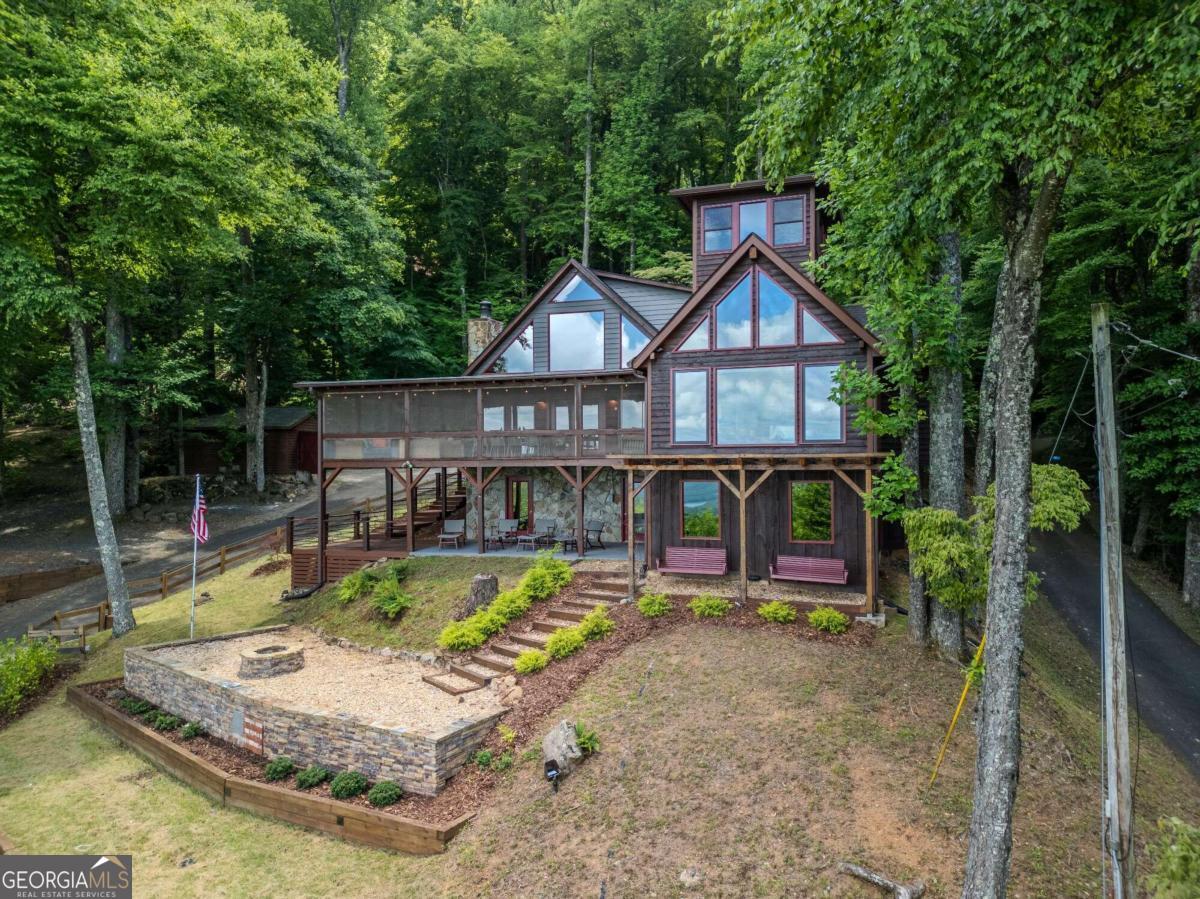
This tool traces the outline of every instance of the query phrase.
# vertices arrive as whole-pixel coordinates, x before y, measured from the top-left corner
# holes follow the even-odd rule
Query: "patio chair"
[[[585,532],[586,548],[590,549],[594,547],[601,549],[607,549],[602,539],[602,533],[604,526],[603,521],[593,520],[587,520],[585,523]]]
[[[465,541],[465,519],[451,519],[443,522],[442,530],[438,537],[438,547],[451,546],[458,549]]]
[[[547,519],[541,527],[541,531],[537,536],[537,541],[540,546],[552,546],[556,540],[556,533],[558,529],[558,519]]]

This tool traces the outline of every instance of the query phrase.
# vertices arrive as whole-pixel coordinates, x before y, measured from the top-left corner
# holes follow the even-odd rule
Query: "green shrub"
[[[367,789],[368,782],[365,776],[360,773],[352,771],[344,771],[334,777],[330,785],[330,792],[333,797],[339,799],[347,799],[359,795]]]
[[[141,716],[142,720],[148,725],[153,726],[159,715],[163,713],[157,708],[152,706],[148,711],[144,712]]]
[[[390,560],[383,568],[383,576],[398,581],[402,581],[408,577],[409,573],[410,563],[409,559]]]
[[[494,754],[490,749],[483,749],[476,752],[474,757],[474,761],[477,766],[481,768],[486,768],[490,767]]]
[[[331,773],[329,770],[321,766],[313,765],[299,772],[296,776],[296,787],[300,789],[310,789],[319,785],[330,779]]]
[[[296,769],[295,763],[289,758],[285,756],[280,756],[271,760],[264,768],[264,775],[268,781],[278,781],[283,780],[290,776]]]
[[[529,675],[539,672],[545,668],[549,661],[549,657],[545,651],[534,648],[521,651],[514,661],[514,668],[517,673],[523,675]]]
[[[577,626],[577,628],[585,639],[589,641],[605,637],[615,629],[616,624],[609,615],[606,607],[598,606],[591,611],[587,613]]]
[[[563,659],[580,650],[585,644],[584,636],[578,627],[564,627],[556,630],[550,634],[545,647],[545,652],[553,659]]]
[[[438,638],[438,645],[443,649],[451,651],[463,651],[475,649],[482,645],[488,637],[475,623],[469,619],[465,621],[452,622],[443,629]]]
[[[126,697],[118,703],[119,707],[131,715],[142,716],[153,709],[152,704],[145,700],[132,697]]]
[[[524,614],[532,606],[532,599],[522,589],[518,588],[500,593],[487,608],[488,611],[500,616],[507,622],[514,620]]]
[[[795,621],[797,617],[797,610],[792,604],[777,600],[761,604],[756,609],[758,615],[769,622],[780,623],[790,623]]]
[[[181,737],[185,740],[191,740],[206,734],[206,729],[200,724],[196,722],[189,722],[185,724],[180,732]]]
[[[380,581],[373,594],[370,601],[372,608],[379,614],[391,620],[410,608],[416,601],[415,597],[403,591],[398,581],[391,577],[387,577]]]
[[[550,570],[535,566],[527,571],[521,582],[522,591],[534,601],[543,601],[554,595],[557,591],[555,579]]]
[[[585,755],[599,751],[599,741],[597,733],[593,730],[580,723],[576,723],[575,727],[576,741],[580,749]]]
[[[49,642],[33,641],[23,637],[19,641],[14,639],[0,640],[0,716],[14,715],[23,701],[34,695],[45,680],[53,672],[58,660],[58,651],[55,645]]]
[[[637,600],[637,607],[643,616],[653,618],[665,615],[672,611],[672,605],[667,595],[663,593],[648,593],[643,595]]]
[[[378,807],[388,806],[400,800],[403,796],[403,789],[397,784],[390,781],[382,781],[373,786],[367,794],[367,798],[371,805]]]
[[[171,731],[176,730],[184,724],[184,720],[181,718],[172,714],[159,712],[150,722],[151,726],[156,730],[161,731]]]
[[[553,592],[558,592],[570,584],[574,578],[574,570],[570,564],[558,557],[558,548],[554,549],[538,551],[535,563],[530,570],[544,572],[548,575],[553,586]]]
[[[819,607],[807,613],[807,619],[809,624],[816,629],[833,634],[842,634],[848,629],[850,620],[846,615],[839,611],[830,607]]]
[[[514,762],[514,758],[511,751],[505,750],[492,760],[491,769],[497,772],[502,772],[511,768]]]
[[[498,734],[503,742],[507,745],[511,745],[515,742],[517,735],[515,730],[507,725],[502,723],[497,726]]]
[[[1159,841],[1151,845],[1149,851],[1154,871],[1146,880],[1154,899],[1196,899],[1200,894],[1200,827],[1192,826],[1176,817],[1161,819],[1158,825],[1163,834]]]
[[[338,585],[337,596],[341,603],[346,604],[357,600],[370,593],[377,579],[376,571],[363,568],[355,571],[343,578]]]
[[[697,618],[712,618],[721,617],[728,613],[733,606],[729,600],[710,594],[703,594],[692,599],[689,603],[689,608]]]
[[[479,610],[466,620],[481,631],[485,636],[491,636],[503,630],[509,621],[503,616],[489,608]]]

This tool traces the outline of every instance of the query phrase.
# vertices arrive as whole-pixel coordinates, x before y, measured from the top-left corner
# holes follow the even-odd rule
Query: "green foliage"
[[[389,781],[381,781],[373,786],[367,794],[367,799],[372,806],[383,807],[393,804],[403,798],[403,790],[397,783]]]
[[[289,758],[285,756],[280,756],[271,760],[264,768],[264,775],[267,780],[272,782],[283,780],[290,776],[297,769],[295,763]]]
[[[54,644],[24,639],[18,640],[11,639],[0,641],[0,716],[13,715],[25,699],[35,694],[39,687],[53,671],[58,659],[58,652]]]
[[[596,731],[581,723],[575,723],[575,730],[576,741],[582,752],[586,755],[597,752],[599,749],[600,742]]]
[[[515,742],[517,735],[514,729],[502,723],[497,726],[498,733],[502,741],[507,745],[511,745]]]
[[[378,575],[373,569],[361,568],[344,577],[339,583],[337,590],[339,600],[343,603],[350,603],[370,594],[375,585]]]
[[[545,651],[550,658],[555,659],[566,658],[584,647],[586,641],[580,627],[559,628],[552,632],[546,642]]]
[[[902,521],[907,510],[906,499],[916,494],[919,489],[919,479],[917,473],[907,466],[901,456],[894,453],[884,459],[881,465],[879,475],[874,479],[871,491],[865,501],[866,510],[871,514],[887,521]]]
[[[469,618],[463,621],[451,623],[444,628],[438,638],[439,647],[451,651],[465,651],[477,648],[486,641],[487,636],[484,632],[473,620]]]
[[[732,604],[729,600],[710,594],[703,594],[694,598],[689,602],[688,607],[693,613],[696,618],[711,618],[722,617],[731,610]]]
[[[507,622],[517,619],[527,611],[532,606],[532,600],[524,590],[516,589],[500,593],[488,607],[488,611],[500,615]]]
[[[849,618],[841,612],[830,607],[819,607],[807,613],[808,624],[818,630],[834,634],[841,634],[846,632],[849,626]]]
[[[373,609],[379,614],[391,620],[411,608],[417,600],[414,596],[405,592],[394,576],[385,576],[379,582],[371,596],[370,602]]]
[[[768,621],[776,623],[790,623],[795,621],[798,615],[797,610],[792,604],[778,600],[760,604],[756,610],[758,615]]]
[[[1175,817],[1160,819],[1158,826],[1161,833],[1159,840],[1151,844],[1149,849],[1153,870],[1146,882],[1154,899],[1200,899],[1200,828],[1189,824]]]
[[[206,735],[207,731],[202,725],[196,722],[187,722],[180,731],[181,738],[189,741],[191,740]]]
[[[683,535],[690,538],[719,538],[720,530],[719,521],[716,510],[708,507],[685,509],[683,519]]]
[[[155,730],[162,731],[171,731],[176,730],[184,724],[184,719],[169,713],[158,712],[148,722]]]
[[[606,607],[598,606],[591,611],[587,613],[577,626],[578,629],[585,639],[589,641],[605,637],[615,629],[616,624],[609,615]]]
[[[535,566],[531,568],[523,578],[521,584],[521,589],[532,601],[541,601],[547,599],[556,592],[554,577],[552,573],[547,569]]]
[[[647,593],[638,598],[637,605],[642,615],[651,618],[663,616],[671,612],[672,606],[668,596],[663,593]]]
[[[330,795],[336,799],[347,799],[359,795],[367,789],[368,783],[367,778],[359,772],[351,771],[344,771],[335,776],[330,783]]]
[[[145,700],[132,697],[127,697],[120,700],[118,704],[121,709],[130,714],[139,717],[144,715],[153,709],[153,705]]]
[[[509,750],[504,750],[495,757],[491,763],[491,770],[500,773],[508,770],[514,765],[514,758],[513,753]]]
[[[800,542],[809,541],[828,541],[832,539],[833,518],[832,495],[832,483],[819,481],[798,481],[791,481],[789,486],[791,506],[791,540]]]
[[[295,781],[297,789],[310,789],[319,785],[330,779],[332,775],[328,769],[316,765],[312,765],[297,773]]]
[[[486,769],[491,766],[494,756],[493,750],[488,749],[481,749],[475,753],[473,760],[478,767]]]
[[[527,675],[536,673],[544,669],[549,662],[549,656],[543,650],[533,648],[521,651],[514,661],[514,669],[518,674]]]
[[[535,572],[548,577],[553,587],[553,593],[559,592],[571,583],[574,578],[574,570],[571,565],[559,557],[556,549],[550,550],[540,550],[534,563],[526,577]]]

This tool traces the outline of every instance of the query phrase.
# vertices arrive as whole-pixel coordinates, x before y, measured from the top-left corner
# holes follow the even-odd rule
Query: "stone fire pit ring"
[[[304,667],[304,649],[301,643],[273,643],[269,642],[262,646],[245,649],[240,654],[239,676],[243,678],[252,679],[271,677],[296,671]]]

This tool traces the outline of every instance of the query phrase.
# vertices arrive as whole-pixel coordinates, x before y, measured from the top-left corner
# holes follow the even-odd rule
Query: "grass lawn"
[[[958,668],[915,655],[895,620],[870,648],[808,642],[779,633],[690,625],[636,643],[601,667],[546,725],[565,715],[597,729],[602,749],[552,795],[542,777],[540,752],[524,753],[479,817],[437,858],[418,859],[362,848],[234,810],[224,810],[150,766],[64,704],[61,692],[0,733],[0,826],[23,852],[133,852],[138,895],[463,896],[607,896],[681,895],[680,871],[697,867],[704,881],[692,896],[877,895],[834,871],[839,860],[855,860],[901,878],[920,876],[930,884],[930,897],[956,896],[970,811],[974,742],[969,716],[964,717],[936,786],[927,788],[928,772],[962,684]],[[1024,751],[1015,828],[1014,897],[1085,897],[1099,893],[1096,684],[1095,668],[1046,603],[1031,608],[1023,712]],[[1138,826],[1145,837],[1160,814],[1200,820],[1200,787],[1153,735],[1142,734],[1137,798]],[[208,583],[216,601],[198,610],[202,633],[280,621],[277,597],[287,573],[249,580],[245,568]],[[186,595],[140,610],[136,643],[186,634]],[[89,680],[119,671],[119,645],[102,645],[82,676]],[[459,564],[454,576],[470,580],[472,562]]]
[[[297,624],[325,629],[361,644],[424,651],[436,650],[436,639],[441,630],[460,608],[467,594],[472,577],[481,570],[497,575],[501,592],[514,586],[534,559],[498,557],[483,562],[455,557],[415,557],[409,560],[408,574],[402,585],[405,591],[419,598],[419,603],[394,622],[373,614],[368,602],[362,600],[345,606],[338,600],[335,589],[330,589],[295,604],[288,612],[288,619]]]

